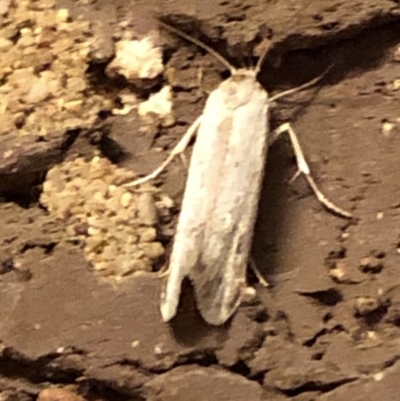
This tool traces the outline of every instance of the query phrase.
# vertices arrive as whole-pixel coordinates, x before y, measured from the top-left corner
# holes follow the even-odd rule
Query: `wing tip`
[[[160,310],[162,318],[164,322],[169,322],[176,314],[180,296],[178,295],[171,298],[172,297],[168,297],[164,296],[167,294],[162,294],[160,306]]]

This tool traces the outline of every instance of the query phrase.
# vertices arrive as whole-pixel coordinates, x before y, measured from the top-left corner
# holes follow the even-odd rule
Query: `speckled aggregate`
[[[0,49],[1,53],[0,64],[0,109],[2,116],[0,123],[0,136],[16,130],[22,135],[33,135],[44,136],[48,133],[92,126],[100,110],[111,107],[108,100],[94,92],[87,81],[86,73],[90,59],[92,36],[89,23],[80,19],[73,21],[67,9],[55,9],[55,0],[20,0],[15,2],[1,2],[0,7]]]
[[[81,158],[66,162],[51,169],[46,176],[40,201],[55,218],[63,220],[67,227],[67,231],[69,239],[81,239],[84,245],[84,255],[94,268],[103,275],[118,278],[140,271],[151,271],[156,263],[162,260],[164,249],[158,238],[158,228],[159,219],[168,219],[173,202],[152,185],[147,183],[132,190],[125,189],[122,184],[134,178],[134,173],[114,165],[106,159],[97,156],[88,162]]]

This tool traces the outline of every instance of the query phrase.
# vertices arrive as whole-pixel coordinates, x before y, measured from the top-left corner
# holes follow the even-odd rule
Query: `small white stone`
[[[67,21],[69,17],[69,13],[68,9],[59,9],[56,15],[56,20],[59,22],[67,22]]]
[[[150,113],[153,113],[157,115],[161,118],[164,118],[171,115],[172,107],[172,95],[170,86],[166,86],[157,93],[151,95],[147,101],[141,103],[138,108],[139,115],[143,116]]]
[[[152,38],[146,37],[141,40],[122,40],[116,43],[116,58],[107,66],[107,72],[112,74],[115,73],[120,74],[129,80],[142,79],[153,79],[162,73],[163,69],[161,48],[154,46]]]

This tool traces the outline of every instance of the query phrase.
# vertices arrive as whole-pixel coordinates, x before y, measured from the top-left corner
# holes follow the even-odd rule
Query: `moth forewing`
[[[194,286],[196,302],[201,315],[210,324],[219,325],[225,323],[235,311],[240,303],[242,291],[246,281],[246,271],[255,221],[267,149],[267,125],[268,97],[266,91],[257,83],[254,71],[238,70],[210,94],[205,107],[192,154],[182,206],[169,266],[169,276],[162,295],[161,310],[163,318],[166,322],[174,316],[179,302],[182,280],[188,275]]]

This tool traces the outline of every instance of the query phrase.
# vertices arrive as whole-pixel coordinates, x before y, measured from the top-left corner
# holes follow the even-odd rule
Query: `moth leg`
[[[200,124],[202,116],[199,116],[196,120],[189,128],[185,134],[171,152],[165,161],[158,168],[148,175],[144,177],[138,179],[124,185],[126,187],[130,187],[139,185],[157,177],[170,163],[177,155],[181,155],[187,147],[190,141],[194,136],[196,131]]]
[[[287,131],[281,129],[284,124],[277,128],[272,132],[268,135],[268,138],[267,143],[268,147],[272,146],[281,135]]]
[[[303,173],[309,184],[312,189],[320,202],[329,210],[337,214],[346,218],[351,218],[352,214],[337,206],[326,197],[318,187],[311,175],[309,167],[305,159],[304,154],[302,150],[299,142],[297,136],[292,128],[289,123],[285,123],[278,127],[273,133],[271,139],[274,141],[283,133],[287,132],[290,138],[294,151],[297,162],[299,172]],[[295,178],[297,178],[298,173],[296,173]]]
[[[268,147],[272,146],[281,135],[282,134],[287,131],[280,130],[281,126],[280,126],[269,135],[268,140]],[[302,171],[298,168],[296,172],[289,181],[291,183],[292,183],[301,175]]]
[[[164,265],[157,273],[157,275],[159,278],[163,278],[167,276],[168,276],[169,272],[169,268],[168,265]]]
[[[199,96],[203,96],[205,92],[202,88],[203,76],[203,70],[202,68],[198,68],[197,73],[197,82],[198,88],[197,93],[198,91]]]
[[[181,161],[183,165],[186,168],[184,169],[188,169],[189,166],[188,163],[187,159],[184,153],[181,153],[180,156]]]
[[[267,287],[269,286],[269,284],[264,278],[258,269],[254,261],[250,256],[250,260],[249,263],[250,267],[253,271],[257,279],[262,286]]]
[[[166,277],[169,273],[169,270],[167,266],[163,266],[160,270],[155,272],[139,271],[135,272],[133,275],[137,277],[138,276],[148,276],[152,278],[157,278],[157,279]]]
[[[252,303],[256,296],[256,291],[253,287],[249,286],[243,288],[242,293],[241,304]]]
[[[299,169],[297,171],[290,180],[289,182],[292,183],[300,176],[301,172]]]

